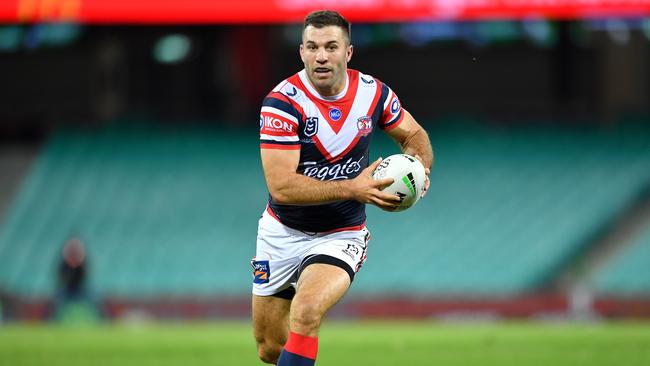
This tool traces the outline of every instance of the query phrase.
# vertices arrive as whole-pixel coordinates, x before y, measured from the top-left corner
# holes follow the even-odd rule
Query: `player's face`
[[[300,54],[310,81],[320,94],[326,96],[336,95],[344,89],[346,80],[347,64],[350,60],[352,55],[352,47],[343,29],[337,26],[326,26],[321,28],[317,28],[312,26],[307,26],[303,33],[303,41],[300,47]]]

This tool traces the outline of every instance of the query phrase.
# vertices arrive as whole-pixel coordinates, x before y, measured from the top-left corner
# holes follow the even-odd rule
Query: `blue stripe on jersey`
[[[400,112],[397,116],[387,123],[383,125],[384,127],[385,128],[386,128],[392,125],[398,121],[402,116],[403,112],[403,110],[400,110]]]
[[[384,104],[385,103],[389,93],[389,89],[387,85],[382,83],[381,84],[381,94],[378,102],[372,115],[374,121],[380,121],[381,115],[382,117],[384,106],[383,108]],[[382,127],[383,129],[384,124],[379,123],[381,129]]]
[[[268,144],[287,145],[300,145],[300,141],[278,141],[272,140],[260,139],[260,143],[263,144]]]
[[[278,109],[291,115],[295,117],[299,121],[303,120],[302,116],[298,110],[289,103],[285,101],[272,97],[266,97],[263,101],[262,106],[266,106]]]

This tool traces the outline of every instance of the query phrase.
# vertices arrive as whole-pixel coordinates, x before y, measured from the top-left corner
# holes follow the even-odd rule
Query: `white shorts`
[[[370,233],[366,228],[328,233],[308,233],[289,228],[278,221],[265,210],[259,222],[258,230],[256,254],[251,262],[254,274],[252,294],[263,296],[269,296],[273,295],[289,299],[293,297],[297,281],[303,269],[312,263],[325,263],[337,266],[345,270],[352,280],[365,261]]]

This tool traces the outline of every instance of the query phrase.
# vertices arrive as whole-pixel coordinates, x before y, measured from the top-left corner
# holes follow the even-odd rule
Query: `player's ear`
[[[299,51],[300,57],[304,64],[305,61],[304,52],[304,47],[302,43],[299,46]]]
[[[353,52],[353,46],[351,45],[349,45],[346,51],[346,58],[347,62],[350,62]]]

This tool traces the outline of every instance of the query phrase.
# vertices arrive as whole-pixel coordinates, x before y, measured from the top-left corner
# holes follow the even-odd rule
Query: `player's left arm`
[[[400,147],[401,151],[405,154],[414,156],[420,160],[424,166],[427,177],[424,193],[429,189],[429,173],[434,161],[434,154],[427,132],[413,117],[407,110],[403,109],[404,116],[402,121],[396,126],[386,131],[386,132]]]

